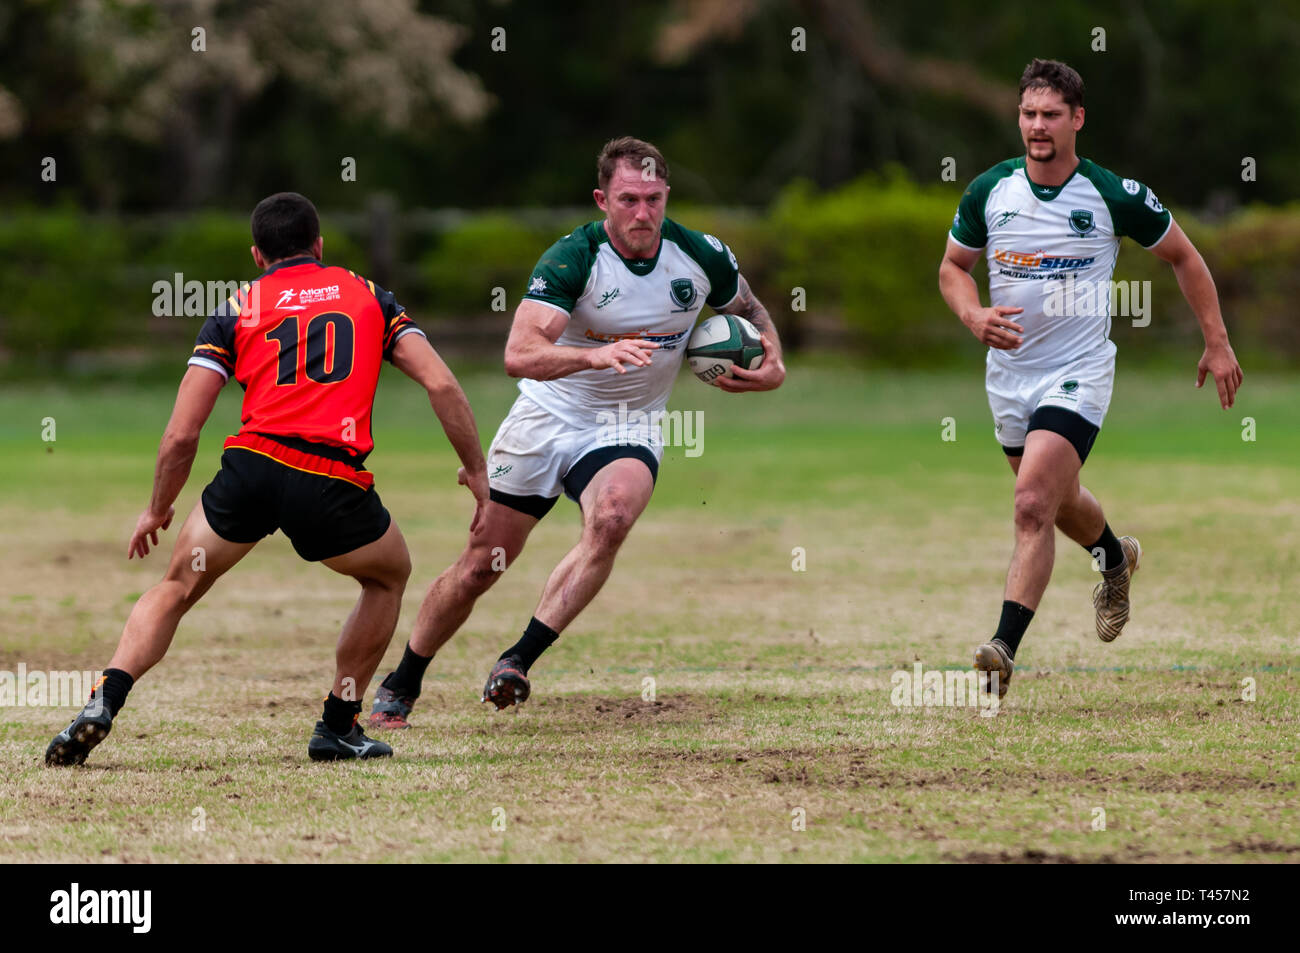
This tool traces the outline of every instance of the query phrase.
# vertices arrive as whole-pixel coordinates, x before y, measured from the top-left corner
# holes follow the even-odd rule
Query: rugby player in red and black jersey
[[[477,500],[472,525],[477,527],[489,495],[485,464],[472,411],[458,382],[392,294],[344,268],[323,264],[318,215],[310,201],[295,193],[277,193],[261,201],[252,215],[253,259],[264,274],[244,286],[209,317],[200,332],[159,451],[152,499],[140,516],[128,547],[128,558],[146,556],[173,519],[175,502],[191,470],[200,434],[222,387],[232,375],[245,390],[240,431],[226,440],[220,469],[181,528],[165,578],[139,598],[129,617],[117,649],[85,708],[46,750],[47,765],[80,764],[109,731],[134,682],[163,658],[182,616],[263,537],[282,529],[300,556],[357,579],[362,592],[337,644],[335,680],[307,748],[312,761],[391,756],[392,747],[366,737],[357,721],[364,692],[394,632],[411,563],[404,539],[378,496],[364,462],[372,448],[371,413],[382,359],[387,359],[426,389],[432,406],[463,465],[458,477]]]

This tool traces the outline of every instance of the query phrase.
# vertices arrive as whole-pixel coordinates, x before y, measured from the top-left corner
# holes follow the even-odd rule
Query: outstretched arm
[[[1228,341],[1228,335],[1222,317],[1213,279],[1202,257],[1175,220],[1163,239],[1150,250],[1155,254],[1172,265],[1182,293],[1198,319],[1206,346],[1198,365],[1197,388],[1201,387],[1207,374],[1215,379],[1222,408],[1227,409],[1233,406],[1236,392],[1243,380],[1244,374]]]
[[[776,389],[783,383],[786,373],[779,336],[767,310],[753,292],[744,275],[739,275],[737,295],[719,311],[743,317],[750,321],[760,333],[764,351],[764,358],[760,367],[752,371],[734,365],[731,372],[734,377],[717,377],[711,383],[728,392],[764,391]]]
[[[469,402],[457,380],[424,335],[411,333],[401,337],[394,346],[392,361],[397,368],[426,389],[431,405],[462,464],[458,474],[458,482],[468,487],[475,498],[476,504],[470,532],[476,529],[489,498],[486,468],[476,424]]]
[[[147,556],[151,546],[158,546],[158,531],[168,529],[174,514],[174,503],[188,478],[198,446],[201,429],[210,415],[225,380],[223,375],[207,367],[190,366],[182,379],[173,411],[161,441],[156,466],[153,493],[149,504],[139,517],[128,547],[128,558]]]

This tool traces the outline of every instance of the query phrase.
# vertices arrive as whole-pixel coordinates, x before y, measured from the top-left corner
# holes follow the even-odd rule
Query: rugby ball
[[[716,314],[696,325],[687,345],[686,356],[692,371],[702,382],[709,383],[721,376],[733,377],[732,366],[738,365],[747,370],[754,370],[760,367],[765,357],[758,330],[745,318],[728,314]]]

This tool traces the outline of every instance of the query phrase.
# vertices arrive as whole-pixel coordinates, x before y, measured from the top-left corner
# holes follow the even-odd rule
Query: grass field
[[[577,508],[563,500],[537,530],[521,558],[432,665],[411,731],[395,736],[392,761],[315,766],[304,749],[332,673],[332,644],[355,595],[351,581],[299,561],[280,535],[264,543],[184,620],[169,657],[137,685],[111,736],[82,769],[46,770],[43,748],[75,709],[0,708],[0,861],[1298,861],[1297,697],[1300,693],[1300,383],[1251,374],[1235,409],[1224,413],[1191,379],[1126,370],[1122,361],[1111,416],[1084,474],[1119,532],[1139,535],[1145,551],[1130,626],[1112,646],[1093,635],[1090,559],[1061,536],[1054,580],[1024,643],[1007,702],[992,719],[971,708],[895,707],[890,698],[894,672],[968,667],[973,647],[993,632],[1011,543],[1011,474],[993,440],[980,367],[962,375],[896,375],[798,363],[778,393],[731,398],[683,377],[671,406],[704,411],[704,454],[669,449],[655,498],[621,554],[609,586],[533,670],[533,699],[520,710],[496,714],[477,700],[489,664],[526,623],[547,573],[577,536]],[[125,543],[150,487],[154,455],[172,391],[24,389],[0,390],[1,671],[99,668],[106,664],[132,601],[161,574],[165,558],[126,562]],[[425,585],[460,551],[470,512],[468,493],[455,485],[453,459],[420,392],[395,374],[381,384],[372,470],[411,547],[416,572],[382,674],[398,659]],[[177,511],[186,512],[216,468],[220,441],[239,421],[234,387],[220,403]],[[465,378],[486,441],[510,403],[512,382],[481,372]],[[56,441],[41,441],[44,417],[55,418]],[[1255,440],[1243,440],[1243,417],[1254,418]],[[958,439],[940,439],[948,416]]]

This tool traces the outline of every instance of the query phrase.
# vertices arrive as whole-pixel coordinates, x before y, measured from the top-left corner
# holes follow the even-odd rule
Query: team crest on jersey
[[[1075,233],[1080,236],[1086,236],[1094,230],[1095,226],[1093,211],[1084,209],[1073,209],[1070,213],[1069,220],[1070,226]]]
[[[670,291],[672,301],[680,306],[677,310],[689,310],[696,300],[697,290],[693,280],[689,278],[680,278],[671,280]]]
[[[1145,203],[1154,213],[1161,214],[1164,212],[1164,208],[1152,191],[1148,189]]]

